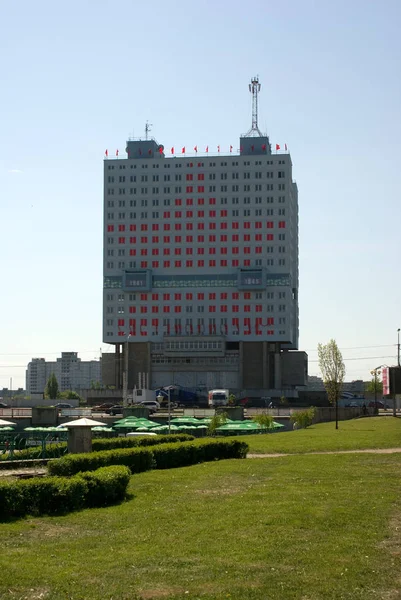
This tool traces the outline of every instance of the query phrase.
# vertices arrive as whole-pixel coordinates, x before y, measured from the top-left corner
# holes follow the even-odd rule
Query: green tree
[[[236,403],[236,396],[234,394],[230,394],[229,396],[229,400],[228,401],[229,405],[234,406]]]
[[[65,392],[59,393],[58,398],[60,398],[68,400],[75,399],[73,400],[78,400],[81,405],[84,401],[84,400],[76,391],[70,390],[66,390]]]
[[[46,385],[45,390],[45,398],[50,398],[48,399],[54,400],[58,398],[59,396],[59,388],[57,379],[54,373],[52,373],[49,378]]]
[[[297,411],[292,414],[290,418],[291,422],[297,425],[296,429],[297,428],[306,428],[312,424],[315,413],[315,408],[311,406],[308,410]]]
[[[227,417],[226,413],[222,412],[223,413],[217,413],[212,417],[210,422],[208,426],[208,434],[212,436],[215,435],[217,428],[225,424],[227,420]]]
[[[272,429],[274,420],[272,416],[268,414],[264,413],[251,417],[253,421],[259,424],[262,429]]]
[[[286,405],[288,404],[288,400],[284,395],[280,397],[280,404],[282,405]]]
[[[320,370],[322,374],[324,384],[328,397],[329,402],[335,406],[336,425],[335,426],[338,430],[338,403],[345,375],[345,367],[341,353],[335,340],[332,339],[325,345],[318,343],[318,358]]]
[[[383,385],[381,380],[380,380],[378,376],[376,379],[374,378],[369,382],[365,385],[365,391],[369,393],[375,393],[379,395],[382,395],[383,391]]]

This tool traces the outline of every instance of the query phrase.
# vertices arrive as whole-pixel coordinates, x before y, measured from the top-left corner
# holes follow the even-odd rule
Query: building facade
[[[289,153],[272,153],[268,136],[241,137],[239,154],[195,157],[178,156],[168,157],[155,140],[131,140],[127,142],[127,158],[107,158],[104,162],[104,249],[103,342],[115,345],[114,373],[115,385],[121,385],[125,361],[120,358],[128,351],[128,387],[138,386],[138,378],[147,375],[152,388],[173,384],[194,388],[223,387],[238,391],[258,390],[262,393],[287,387],[283,373],[291,372],[290,363],[297,363],[301,374],[297,382],[287,383],[290,389],[306,384],[307,360],[305,353],[297,353],[299,328],[298,305],[298,191],[292,175],[292,161]]]
[[[33,358],[27,367],[26,374],[26,388],[27,394],[40,394],[44,392],[48,379],[53,372],[56,376],[60,391],[72,390],[77,391],[90,388],[92,382],[101,382],[101,361],[97,360],[87,361],[83,361],[79,358],[77,352],[62,352],[60,357],[53,361],[47,361],[43,358]]]

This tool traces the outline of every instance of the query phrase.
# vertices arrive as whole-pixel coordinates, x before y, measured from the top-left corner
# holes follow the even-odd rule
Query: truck
[[[209,407],[227,406],[229,401],[229,389],[216,389],[208,391],[208,401]]]

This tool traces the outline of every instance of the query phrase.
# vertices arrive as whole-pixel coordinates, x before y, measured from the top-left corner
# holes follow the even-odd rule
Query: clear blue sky
[[[1,203],[0,386],[24,386],[25,366],[33,355],[52,359],[63,350],[78,350],[83,360],[99,356],[101,339],[102,260],[102,174],[104,149],[123,151],[128,135],[142,135],[147,118],[153,125],[152,134],[164,146],[238,147],[238,137],[251,126],[251,104],[247,87],[250,77],[258,73],[262,86],[259,123],[274,143],[289,144],[299,191],[300,221],[300,348],[309,351],[311,374],[318,374],[316,345],[334,337],[343,351],[349,379],[368,378],[370,368],[396,362],[397,327],[401,327],[400,225],[401,44],[399,30],[401,7],[399,0],[296,0],[243,2],[238,0],[171,1],[97,0],[58,2],[43,0],[4,0],[0,5],[1,94],[0,195]]]

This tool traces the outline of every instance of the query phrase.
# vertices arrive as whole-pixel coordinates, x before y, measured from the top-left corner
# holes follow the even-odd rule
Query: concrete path
[[[246,458],[273,458],[287,456],[303,456],[312,454],[313,455],[336,454],[350,454],[363,453],[384,454],[401,453],[401,448],[385,448],[383,449],[363,449],[349,450],[327,451],[320,451],[297,453],[281,453],[259,454],[248,454]]]

